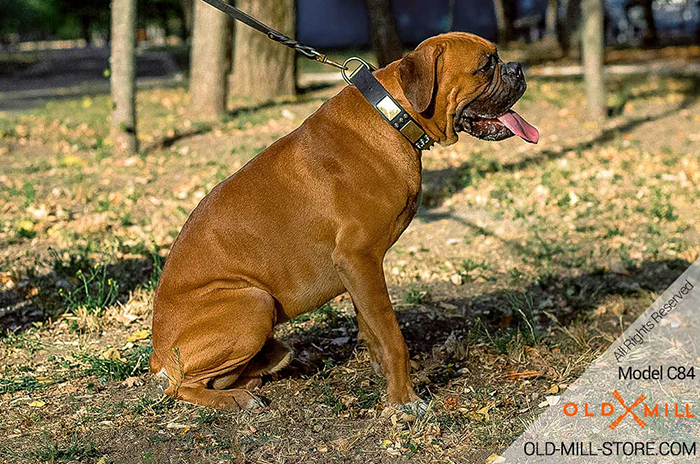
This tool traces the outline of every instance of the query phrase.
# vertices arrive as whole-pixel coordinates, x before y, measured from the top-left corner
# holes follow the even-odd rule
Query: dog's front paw
[[[411,402],[396,406],[396,408],[408,414],[412,415],[416,417],[420,417],[424,415],[428,410],[430,406],[427,402],[419,398],[419,399]]]
[[[382,411],[380,416],[382,420],[390,422],[395,425],[399,423],[411,423],[416,421],[416,419],[425,415],[429,408],[429,404],[420,399],[418,400],[403,404],[387,405]]]

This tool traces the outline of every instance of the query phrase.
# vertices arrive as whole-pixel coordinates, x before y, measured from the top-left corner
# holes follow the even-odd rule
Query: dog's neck
[[[377,71],[374,74],[377,79],[391,95],[421,126],[426,133],[435,141],[443,146],[447,146],[457,142],[458,137],[454,127],[454,115],[449,115],[449,108],[455,107],[454,103],[448,101],[450,95],[443,97],[436,95],[434,100],[426,112],[420,113],[416,112],[405,96],[397,78],[398,73],[396,69],[400,61],[396,61]],[[445,108],[445,113],[435,112],[435,108]]]

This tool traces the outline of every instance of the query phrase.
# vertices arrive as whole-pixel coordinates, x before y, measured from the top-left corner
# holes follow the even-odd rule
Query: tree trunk
[[[294,51],[269,39],[263,34],[247,26],[238,24],[234,29],[235,42],[233,46],[234,64],[230,82],[232,93],[250,98],[256,101],[265,101],[281,95],[294,95],[296,91],[296,56]],[[237,7],[285,35],[294,37],[296,22],[294,0],[237,0]]]
[[[181,32],[180,36],[183,41],[187,41],[191,34],[193,24],[193,0],[180,0],[181,9],[179,10],[180,14],[181,28]]]
[[[86,43],[86,47],[90,47],[91,43],[91,20],[90,15],[86,14],[80,17],[81,29],[81,34]]]
[[[558,22],[559,0],[548,0],[548,2],[545,17],[545,37],[553,37],[557,35]]]
[[[582,38],[584,75],[589,113],[595,119],[600,121],[606,116],[605,93],[603,68],[604,60],[604,32],[603,28],[604,16],[602,0],[582,0]]]
[[[190,91],[190,110],[200,119],[206,120],[215,119],[225,112],[226,108],[227,88],[226,76],[229,68],[229,62],[227,57],[228,43],[228,17],[224,14],[202,1],[196,1],[194,9],[194,21],[191,52]]]
[[[658,35],[654,18],[653,9],[653,0],[643,0],[639,3],[641,3],[644,13],[644,18],[647,28],[645,34],[643,38],[643,44],[646,46],[652,46],[657,44]]]
[[[136,126],[135,91],[135,40],[136,18],[136,0],[112,0],[111,55],[110,59],[111,75],[111,93],[113,105],[111,131],[115,154],[120,155],[129,155],[138,151],[138,144]]]
[[[398,59],[402,58],[403,54],[403,47],[398,32],[394,18],[391,4],[391,0],[365,0],[368,11],[370,27],[370,36],[373,48],[377,57],[379,66],[382,67]]]
[[[500,44],[504,44],[513,39],[513,25],[515,4],[510,0],[494,0],[494,4],[497,26],[497,42]]]
[[[559,29],[559,40],[562,50],[566,56],[570,56],[573,50],[578,50],[580,41],[581,3],[582,0],[565,0],[565,16],[563,24]]]
[[[448,0],[448,17],[446,31],[449,32],[453,30],[456,13],[456,0]]]

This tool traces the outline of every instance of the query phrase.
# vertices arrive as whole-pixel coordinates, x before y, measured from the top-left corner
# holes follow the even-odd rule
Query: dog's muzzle
[[[528,123],[517,113],[510,108],[523,96],[527,86],[521,64],[516,62],[500,63],[491,82],[484,92],[475,100],[464,107],[458,116],[455,124],[456,128],[478,138],[491,141],[499,141],[517,135],[527,142],[537,143],[539,139],[539,133],[536,128]]]

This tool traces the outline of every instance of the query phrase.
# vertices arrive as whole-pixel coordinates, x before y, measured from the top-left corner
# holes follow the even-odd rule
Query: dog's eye
[[[478,70],[480,72],[490,72],[494,68],[497,61],[496,57],[494,55],[490,55],[492,56],[489,56],[488,61],[483,67]]]

